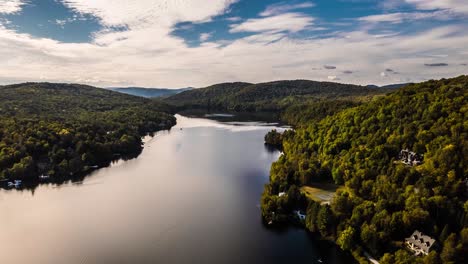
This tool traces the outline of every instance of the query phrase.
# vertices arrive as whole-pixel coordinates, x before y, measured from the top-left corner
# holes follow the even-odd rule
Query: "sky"
[[[27,82],[59,82],[87,84],[100,87],[133,86],[167,88],[202,87],[217,83],[240,81],[255,83],[288,79],[304,79],[368,85],[373,84],[379,85],[422,81],[468,74],[468,0],[293,0],[287,1],[265,0],[0,0],[0,84]]]

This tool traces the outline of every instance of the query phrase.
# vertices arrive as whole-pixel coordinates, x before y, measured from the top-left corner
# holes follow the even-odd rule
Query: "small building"
[[[409,149],[403,149],[405,150],[401,150],[398,157],[401,162],[405,164],[410,166],[414,166],[422,164],[423,160],[423,155],[420,155],[414,152],[407,150]]]
[[[423,233],[417,230],[410,236],[411,237],[405,239],[405,242],[409,249],[413,251],[414,252],[416,256],[418,256],[422,254],[424,255],[428,255],[431,247],[432,247],[435,242],[435,239],[423,234]]]
[[[281,192],[277,195],[280,197],[284,196],[287,194],[285,192]]]

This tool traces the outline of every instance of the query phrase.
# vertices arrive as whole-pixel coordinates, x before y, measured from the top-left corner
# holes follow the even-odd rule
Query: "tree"
[[[456,234],[453,233],[448,236],[443,245],[443,248],[441,254],[441,259],[444,264],[453,264],[457,263],[456,261],[457,255],[456,257],[457,251],[456,249],[457,245],[457,239]]]
[[[424,257],[423,262],[423,264],[440,264],[440,259],[437,252],[435,251],[431,251],[428,255]]]
[[[332,211],[329,205],[323,205],[325,206],[321,206],[318,212],[317,216],[316,225],[317,223],[317,228],[322,236],[324,236],[324,237],[329,235],[329,227],[332,223],[333,218]]]
[[[355,244],[354,243],[356,242],[354,236],[355,236],[355,232],[354,228],[350,226],[351,227],[349,227],[340,233],[339,237],[338,235],[337,244],[344,250],[351,250]]]

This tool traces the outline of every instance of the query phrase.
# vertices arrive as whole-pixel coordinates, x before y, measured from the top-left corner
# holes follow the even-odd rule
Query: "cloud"
[[[223,13],[232,4],[238,0],[218,0],[214,1],[206,0],[177,1],[169,0],[141,0],[137,1],[119,0],[59,0],[64,4],[77,12],[84,14],[89,14],[99,18],[102,24],[108,26],[126,26],[131,28],[154,27],[169,27],[179,22],[201,22],[210,20],[214,16]]]
[[[201,41],[199,42],[204,42],[208,40],[213,34],[212,32],[208,33],[204,33],[200,34],[199,40]]]
[[[390,9],[395,9],[404,4],[404,0],[384,0],[379,3],[380,7],[381,7],[386,10]]]
[[[336,66],[328,65],[326,65],[322,66],[326,69],[336,69],[337,67]]]
[[[226,18],[227,21],[234,22],[238,22],[242,20],[242,19],[243,18],[239,17],[235,16],[237,17],[230,17]]]
[[[13,14],[19,12],[22,8],[22,6],[26,4],[26,1],[22,0],[0,0],[0,14]]]
[[[343,71],[344,74],[353,74],[353,71],[347,70]]]
[[[423,65],[426,65],[424,66],[433,67],[441,67],[450,66],[446,63],[427,63]]]
[[[379,5],[385,9],[396,9],[405,5],[411,5],[418,10],[431,11],[439,10],[445,11],[445,13],[437,13],[440,14],[444,14],[444,16],[448,15],[453,16],[464,16],[468,15],[468,1],[464,0],[384,0]]]
[[[294,10],[301,9],[310,8],[315,6],[315,4],[311,2],[303,2],[305,3],[294,4],[290,4],[280,3],[269,5],[264,11],[260,13],[260,16],[274,16],[289,12]]]
[[[449,10],[455,13],[461,13],[467,15],[468,15],[468,1],[464,0],[405,0],[405,3],[406,2],[413,5],[417,8],[421,10],[433,10],[440,9]]]
[[[440,11],[428,12],[401,12],[384,14],[372,15],[358,18],[360,19],[357,20],[361,21],[373,23],[384,23],[384,22],[396,24],[402,23],[405,21],[412,21],[430,19],[447,20],[454,16],[451,11],[443,10]]]
[[[211,39],[199,46],[188,46],[184,39],[171,35],[173,28],[180,21],[199,23],[228,12],[230,1],[198,0],[197,5],[205,4],[210,11],[185,9],[195,1],[168,1],[167,9],[150,12],[153,3],[166,1],[113,1],[96,0],[91,1],[81,1],[80,12],[96,16],[103,25],[117,25],[123,28],[118,31],[108,28],[95,33],[92,43],[65,43],[45,38],[37,38],[0,26],[0,57],[4,63],[0,69],[0,84],[24,81],[33,81],[70,82],[86,83],[98,86],[148,86],[181,87],[192,86],[201,87],[220,82],[233,81],[261,82],[276,79],[310,79],[327,82],[332,74],[323,68],[324,63],[329,63],[338,69],[352,69],[353,73],[339,76],[342,82],[360,84],[384,84],[425,80],[466,74],[466,66],[429,68],[424,63],[442,61],[453,66],[468,62],[468,25],[436,26],[407,35],[403,34],[390,34],[384,37],[378,37],[365,28],[329,34],[320,38],[303,38],[291,37],[285,27],[273,26],[237,39],[227,40]],[[376,70],[397,67],[400,75],[388,74],[386,78],[381,78]],[[98,2],[119,6],[111,18],[112,12],[98,9]],[[445,54],[444,58],[431,58],[432,54]]]
[[[291,32],[295,33],[305,29],[308,27],[313,25],[314,18],[300,13],[287,13],[268,17],[249,19],[244,22],[240,24],[231,25],[230,33],[245,32],[280,32],[284,31]]]

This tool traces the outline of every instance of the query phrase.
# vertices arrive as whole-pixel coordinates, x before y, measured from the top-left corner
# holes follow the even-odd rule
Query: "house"
[[[428,255],[431,247],[432,247],[436,240],[424,234],[417,230],[410,236],[411,237],[405,239],[406,242],[405,242],[409,249],[413,251],[414,252],[416,256],[418,256],[422,254],[424,255]]]
[[[405,150],[401,150],[398,157],[401,162],[405,164],[410,166],[414,166],[422,164],[423,159],[423,155],[420,155],[414,152],[407,150],[409,149],[403,149]]]
[[[277,195],[280,197],[284,196],[287,194],[285,192],[281,192]]]

